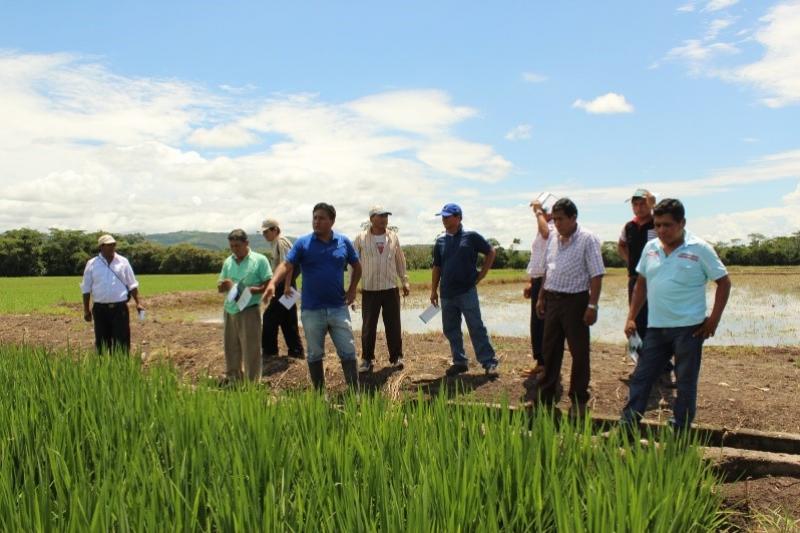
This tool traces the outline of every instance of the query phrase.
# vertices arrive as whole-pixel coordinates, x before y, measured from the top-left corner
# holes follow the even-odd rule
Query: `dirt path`
[[[800,347],[706,347],[700,377],[697,422],[734,429],[742,428],[800,433],[800,410],[796,406],[800,393]],[[494,337],[493,342],[501,362],[500,375],[495,379],[488,379],[476,363],[468,374],[455,378],[443,378],[450,361],[448,344],[441,334],[407,334],[404,338],[406,369],[398,371],[388,368],[385,344],[379,332],[376,371],[364,380],[367,388],[380,389],[393,396],[416,392],[420,387],[425,393],[452,392],[460,389],[483,401],[500,401],[506,397],[511,404],[530,399],[529,383],[519,374],[531,364],[529,339],[512,337]],[[132,339],[148,364],[166,358],[190,381],[203,376],[219,376],[223,373],[222,325],[199,322],[192,317],[213,316],[220,311],[208,293],[179,293],[150,298],[147,322],[132,322]],[[69,316],[43,315],[0,315],[0,342],[92,349],[93,337],[91,324],[85,323],[76,307]],[[613,416],[620,412],[627,396],[627,379],[633,368],[621,345],[595,343],[592,353],[591,407],[596,413]],[[308,387],[306,366],[303,361],[280,357],[266,365],[264,381],[273,388],[292,389]],[[669,405],[675,390],[661,386],[653,394],[647,418],[665,421],[670,416]],[[341,370],[333,350],[329,344],[326,368],[329,388],[343,388]],[[566,355],[562,379],[567,384],[570,358]],[[569,403],[565,398],[560,405],[566,409]]]

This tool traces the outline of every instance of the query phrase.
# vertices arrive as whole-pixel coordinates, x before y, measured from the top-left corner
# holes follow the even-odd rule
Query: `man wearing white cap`
[[[396,368],[403,369],[403,360],[400,311],[400,295],[396,280],[400,279],[404,297],[410,293],[408,278],[406,272],[406,261],[396,233],[388,228],[388,217],[392,213],[377,204],[369,210],[370,227],[358,235],[353,242],[362,264],[362,361],[359,372],[372,372],[378,319],[382,312],[390,363]]]
[[[278,330],[281,330],[288,349],[288,356],[296,358],[305,359],[304,351],[298,328],[297,306],[295,305],[288,309],[280,303],[279,299],[285,293],[284,281],[276,286],[276,295],[268,303],[263,315],[262,344],[262,352],[263,364],[266,365],[267,359],[278,355]],[[265,238],[267,247],[266,254],[273,272],[275,272],[280,264],[284,262],[292,244],[286,237],[282,236],[279,222],[274,219],[265,219],[262,223],[262,234]],[[299,268],[294,271],[290,282],[291,286],[296,288],[296,279],[300,273]]]
[[[81,285],[83,297],[84,319],[88,322],[94,322],[95,344],[98,353],[119,350],[127,354],[130,349],[130,333],[128,303],[130,296],[134,298],[138,312],[144,309],[139,298],[138,284],[131,266],[126,258],[116,253],[116,242],[112,235],[105,234],[98,238],[99,254],[88,261],[85,268]]]

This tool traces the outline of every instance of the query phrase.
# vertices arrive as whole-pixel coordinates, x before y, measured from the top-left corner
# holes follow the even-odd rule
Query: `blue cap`
[[[452,215],[462,216],[462,212],[461,207],[454,203],[448,203],[442,208],[440,212],[435,214],[435,216],[440,216],[445,217],[454,216]]]

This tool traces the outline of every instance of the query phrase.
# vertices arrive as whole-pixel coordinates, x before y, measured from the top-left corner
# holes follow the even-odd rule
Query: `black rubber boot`
[[[308,364],[309,372],[313,387],[319,391],[323,391],[325,388],[325,382],[323,361],[321,359],[320,361],[310,362]]]
[[[358,388],[358,377],[357,360],[354,359],[350,360],[341,360],[341,365],[343,370],[345,381],[349,387],[356,389]]]

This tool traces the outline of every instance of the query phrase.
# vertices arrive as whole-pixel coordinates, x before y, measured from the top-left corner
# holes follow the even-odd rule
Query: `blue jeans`
[[[356,351],[348,306],[338,307],[301,311],[301,318],[307,345],[307,361],[310,363],[322,360],[325,354],[324,345],[326,332],[330,334],[340,360],[356,360]]]
[[[688,428],[694,419],[696,408],[697,387],[701,362],[703,338],[691,336],[701,325],[667,328],[648,328],[634,373],[629,384],[629,399],[623,410],[622,423],[638,423],[646,409],[652,386],[664,370],[665,365],[674,353],[675,359],[675,372],[677,384],[677,395],[670,423],[677,429]]]
[[[463,339],[461,328],[462,314],[466,322],[471,340],[477,359],[484,368],[497,364],[494,350],[490,342],[487,331],[482,321],[479,304],[477,289],[474,287],[464,293],[448,298],[442,297],[440,302],[442,315],[443,332],[450,344],[453,364],[460,365],[467,365],[467,359],[464,352]]]

